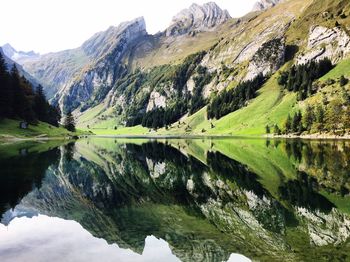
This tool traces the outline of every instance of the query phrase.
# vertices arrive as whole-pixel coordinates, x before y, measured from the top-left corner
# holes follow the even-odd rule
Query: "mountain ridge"
[[[283,92],[275,82],[281,69],[303,61],[306,63],[314,60],[315,54],[321,58],[330,58],[335,64],[347,58],[349,51],[349,37],[345,26],[349,19],[345,12],[349,7],[345,1],[341,1],[338,5],[328,0],[321,3],[313,0],[288,0],[284,1],[263,1],[275,7],[250,13],[241,18],[228,18],[226,12],[213,3],[206,4],[201,7],[194,5],[175,16],[173,22],[164,32],[153,35],[147,33],[143,19],[136,19],[118,27],[112,27],[91,37],[79,48],[45,56],[38,60],[24,63],[24,68],[50,86],[46,89],[53,103],[59,104],[63,110],[73,110],[78,120],[78,125],[84,128],[104,128],[113,129],[127,125],[143,125],[149,127],[152,118],[170,118],[160,126],[171,128],[169,132],[216,132],[215,123],[223,123],[225,132],[233,132],[234,128],[226,122],[226,118],[209,120],[206,115],[206,108],[218,94],[236,87],[243,82],[252,80],[261,74],[268,79],[265,90],[269,90],[275,94],[277,99],[285,100],[294,111],[305,106],[300,102],[291,100],[292,94]],[[230,113],[227,117],[235,115],[242,111],[252,110],[254,102],[264,103],[260,90],[255,90],[256,94],[248,96],[235,111]],[[262,135],[265,124],[282,126],[287,115],[277,113],[270,117],[268,109],[256,132]],[[192,122],[192,115],[205,118],[198,127],[175,125],[179,121]],[[235,120],[235,127],[242,126],[242,133],[249,119]],[[280,102],[275,102],[270,104],[271,110]],[[339,45],[332,45],[335,39],[339,40]],[[327,34],[332,34],[327,40],[322,40]],[[203,12],[205,5],[210,11]],[[192,15],[198,11],[200,15]]]
[[[194,34],[197,31],[202,31],[211,30],[217,26],[225,22],[231,18],[227,10],[223,10],[214,2],[208,2],[201,6],[197,4],[193,4],[188,8],[183,10],[173,17],[172,21],[169,27],[165,31],[166,36],[175,36],[190,33]]]

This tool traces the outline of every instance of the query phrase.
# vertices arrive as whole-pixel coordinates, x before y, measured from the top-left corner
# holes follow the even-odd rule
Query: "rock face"
[[[169,28],[165,31],[166,36],[173,36],[182,35],[188,33],[194,33],[198,31],[207,31],[225,22],[231,18],[227,10],[222,10],[217,4],[213,2],[209,2],[201,6],[196,4],[193,4],[187,9],[182,10],[181,12],[174,17]]]
[[[159,92],[153,91],[150,96],[149,102],[147,108],[147,112],[148,112],[156,108],[165,108],[166,106],[166,97],[160,94]]]
[[[125,68],[121,61],[127,49],[132,48],[133,44],[137,44],[134,41],[147,35],[144,18],[142,17],[129,22],[123,23],[117,27],[113,27],[104,32],[97,34],[83,44],[82,48],[86,54],[93,58],[93,62],[88,69],[83,70],[80,77],[71,84],[68,83],[58,98],[58,102],[73,109],[78,108],[82,103],[93,99],[92,95],[112,86],[119,77],[125,72]]]
[[[245,80],[251,80],[260,74],[267,75],[276,72],[283,64],[285,60],[285,43],[284,39],[277,38],[269,41],[263,44],[261,48],[256,52],[249,64],[248,69],[247,76],[246,74]]]
[[[297,64],[303,64],[309,62],[307,61],[315,60],[317,61],[322,59],[327,58],[331,59],[334,64],[346,56],[350,51],[350,37],[346,32],[341,29],[336,27],[331,29],[321,26],[315,26],[310,28],[308,44],[306,53],[299,56],[297,60]]]
[[[252,10],[254,12],[258,11],[262,11],[270,8],[274,6],[283,1],[284,0],[261,0],[257,2],[256,2]]]

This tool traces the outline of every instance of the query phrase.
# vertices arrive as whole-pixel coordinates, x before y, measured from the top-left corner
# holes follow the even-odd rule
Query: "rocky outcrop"
[[[346,241],[350,236],[350,221],[348,215],[344,215],[336,209],[334,209],[328,214],[322,213],[321,211],[317,211],[313,213],[308,210],[304,208],[296,208],[297,212],[301,217],[307,221],[308,232],[310,236],[310,241],[313,245],[318,246],[324,246],[332,244],[338,245]]]
[[[313,60],[317,61],[322,59],[327,58],[331,59],[333,63],[336,63],[350,53],[350,37],[345,31],[340,28],[336,27],[331,29],[321,26],[314,26],[310,28],[308,41],[307,50],[297,58],[297,64],[304,64],[309,61]]]
[[[125,72],[125,68],[122,62],[123,55],[134,44],[136,39],[139,39],[147,35],[144,18],[142,17],[129,22],[123,23],[117,27],[111,28],[104,32],[96,35],[82,45],[84,52],[93,58],[95,62],[87,69],[83,71],[80,77],[71,84],[67,84],[59,99],[58,98],[59,104],[64,105],[69,108],[74,109],[78,108],[82,102],[86,102],[93,99],[93,94],[97,94],[102,90],[111,89],[116,80]]]
[[[267,75],[276,72],[283,64],[285,60],[285,43],[284,39],[278,38],[277,39],[273,39],[263,44],[259,50],[255,54],[249,64],[245,80],[251,80],[260,74]]]
[[[166,97],[160,94],[159,92],[153,91],[150,95],[149,101],[147,107],[147,112],[151,111],[156,108],[165,108],[166,106]]]
[[[261,0],[257,2],[256,2],[252,10],[254,12],[258,11],[262,11],[270,8],[274,6],[283,1],[284,0]]]
[[[208,31],[225,22],[231,18],[227,10],[222,10],[217,4],[213,2],[209,2],[201,6],[196,4],[192,4],[188,9],[183,10],[173,18],[170,26],[165,32],[166,36],[176,36],[185,34],[190,33],[194,33],[198,31]]]

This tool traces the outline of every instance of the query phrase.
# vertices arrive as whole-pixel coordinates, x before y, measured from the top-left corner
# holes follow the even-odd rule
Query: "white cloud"
[[[110,25],[117,25],[121,22],[131,20],[137,17],[141,16],[145,17],[148,32],[153,33],[163,30],[168,26],[173,16],[181,10],[189,6],[194,2],[201,4],[210,0],[175,0],[171,1],[157,0],[128,0],[124,1],[110,0],[35,0],[13,0],[9,1],[2,1],[1,5],[0,28],[0,46],[8,42],[17,49],[26,51],[33,50],[43,53],[77,47],[84,41],[98,31],[106,30]],[[221,7],[228,10],[233,17],[238,17],[243,15],[250,10],[256,0],[216,0],[217,4]]]

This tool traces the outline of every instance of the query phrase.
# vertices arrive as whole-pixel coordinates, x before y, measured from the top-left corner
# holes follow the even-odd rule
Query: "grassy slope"
[[[147,128],[139,126],[128,128],[121,128],[117,130],[103,129],[105,130],[94,130],[94,133],[99,134],[121,135],[126,134],[130,135],[153,134],[158,134],[162,135],[171,134],[180,135],[185,134],[208,135],[234,135],[257,136],[265,134],[265,128],[266,124],[272,125],[277,123],[281,128],[288,114],[292,114],[298,107],[303,107],[305,103],[315,104],[321,101],[323,93],[337,94],[340,89],[338,84],[324,88],[323,91],[309,98],[304,103],[297,104],[295,93],[284,93],[278,85],[276,80],[279,73],[277,72],[264,86],[259,92],[258,97],[252,100],[249,105],[218,120],[208,121],[206,118],[206,106],[194,114],[190,116],[185,117],[172,125],[169,130],[161,129],[156,133],[149,133]],[[350,58],[342,61],[319,81],[324,82],[329,78],[334,79],[338,79],[342,74],[350,78]],[[214,128],[211,128],[211,123],[213,123]]]
[[[191,131],[188,133],[207,135],[253,135],[255,136],[265,134],[265,128],[266,124],[272,125],[276,123],[281,126],[285,120],[287,115],[295,109],[296,99],[295,94],[289,93],[285,95],[282,93],[281,89],[278,85],[276,80],[278,73],[276,73],[264,86],[259,92],[258,97],[252,100],[249,105],[218,120],[208,121],[206,118],[206,108],[204,108],[188,118],[182,120],[180,126],[178,123],[174,124],[170,130],[162,130],[159,132],[163,134],[170,133],[180,134],[186,133],[186,128],[190,127]],[[210,122],[212,122],[214,126],[212,129]]]
[[[318,0],[316,1],[307,1],[308,6],[302,15],[292,25],[287,34],[287,43],[303,43],[302,47],[306,47],[308,33],[311,26],[316,25],[321,25],[330,28],[334,27],[336,21],[345,29],[348,24],[349,26],[350,18],[349,13],[350,5],[350,1],[338,0]],[[326,12],[336,14],[335,17],[331,18],[324,15]],[[342,18],[339,16],[343,13],[348,15],[346,18]]]
[[[326,97],[328,101],[330,101],[336,98],[342,98],[342,87],[341,89],[338,79],[343,75],[349,78],[350,76],[350,59],[346,59],[335,65],[337,66],[328,73],[318,80],[326,85],[322,90],[318,92],[314,95],[308,98],[304,101],[300,103],[300,107],[305,107],[306,105],[310,105],[315,106],[319,104],[319,102],[323,100],[323,97]],[[327,79],[331,79],[335,80],[335,84],[327,84]],[[343,87],[350,92],[350,83]]]
[[[336,64],[338,65],[334,68],[324,76],[321,79],[320,77],[320,81],[325,81],[328,79],[337,79],[341,77],[343,75],[349,77],[350,77],[350,59],[346,59]]]
[[[218,120],[208,121],[206,118],[206,107],[205,107],[191,116],[185,117],[179,123],[177,122],[172,125],[169,130],[161,129],[156,133],[149,133],[147,128],[139,126],[128,128],[121,128],[117,130],[105,129],[97,130],[93,130],[94,133],[100,135],[106,134],[113,135],[122,135],[159,134],[163,135],[170,134],[174,135],[179,134],[214,135],[252,135],[257,136],[265,134],[265,127],[268,122],[271,125],[277,123],[281,126],[289,113],[293,111],[296,104],[296,99],[295,94],[289,93],[285,95],[282,93],[281,89],[278,85],[276,80],[278,73],[276,73],[264,86],[259,92],[258,97],[252,100],[249,105]],[[215,127],[211,128],[211,121]]]
[[[0,121],[0,137],[9,137],[27,138],[39,136],[56,137],[61,137],[71,135],[79,135],[84,133],[80,131],[73,133],[68,131],[62,127],[57,128],[46,123],[40,122],[36,125],[29,125],[29,129],[19,129],[19,120],[4,119]]]

